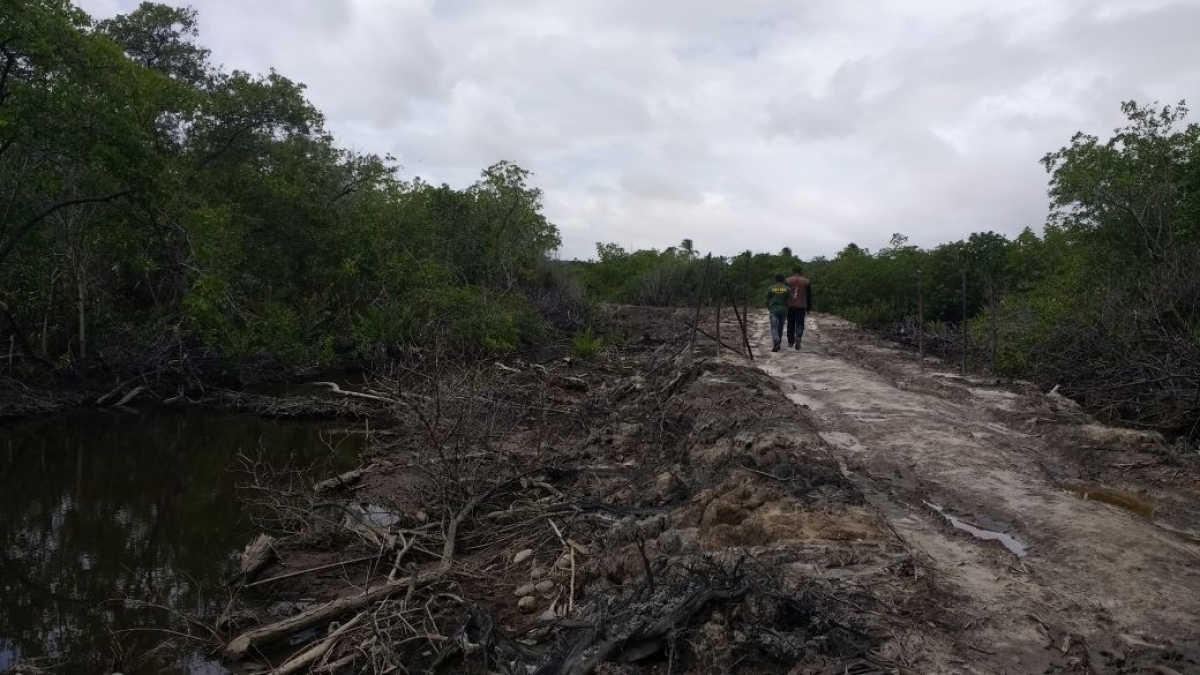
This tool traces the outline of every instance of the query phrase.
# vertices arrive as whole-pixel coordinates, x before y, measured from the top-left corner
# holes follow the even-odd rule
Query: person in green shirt
[[[776,352],[780,351],[783,331],[787,321],[788,313],[788,302],[792,295],[791,290],[784,282],[786,278],[781,274],[775,276],[776,283],[769,287],[766,294],[767,306],[770,313],[771,329],[773,344],[772,351]]]

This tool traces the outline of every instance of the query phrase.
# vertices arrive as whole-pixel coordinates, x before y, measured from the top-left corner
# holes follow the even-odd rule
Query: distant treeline
[[[932,353],[957,361],[965,338],[970,364],[1004,376],[1032,379],[1084,400],[1094,410],[1129,423],[1191,435],[1200,434],[1200,125],[1185,123],[1186,105],[1157,107],[1122,104],[1129,122],[1106,140],[1078,133],[1065,147],[1041,159],[1050,175],[1051,218],[1040,234],[1029,228],[1013,239],[989,231],[927,250],[911,245],[903,234],[893,235],[889,246],[874,252],[850,244],[831,259],[814,257],[803,265],[813,281],[816,309],[834,313],[916,344],[919,309],[923,309],[923,333]],[[750,293],[754,304],[773,274],[789,270],[795,260],[790,249],[776,255],[747,253],[706,263],[690,242],[662,251],[626,251],[612,244],[599,244],[596,262],[579,263],[581,277],[592,296],[618,302],[686,305],[694,302],[702,277],[723,277],[735,293]]]
[[[778,254],[746,253],[730,258],[702,254],[693,246],[693,241],[684,239],[680,245],[661,250],[643,250],[629,251],[616,244],[597,244],[597,258],[593,261],[573,261],[570,265],[587,290],[589,298],[603,302],[655,306],[690,306],[702,299],[706,305],[721,297],[725,302],[737,301],[739,306],[748,299],[756,307],[762,304],[758,299],[775,274],[789,272],[802,262],[787,248]]]
[[[74,367],[79,363],[121,359],[195,343],[235,360],[263,356],[285,363],[319,364],[384,345],[437,342],[462,349],[506,350],[538,337],[547,327],[545,315],[569,328],[580,323],[579,297],[546,258],[559,244],[559,232],[541,213],[541,193],[529,184],[527,171],[506,162],[485,169],[477,183],[461,190],[401,178],[393,159],[339,149],[325,128],[323,116],[303,97],[304,86],[274,72],[264,75],[215,69],[197,38],[195,12],[146,2],[130,13],[97,23],[66,0],[19,0],[0,9],[0,348],[17,369]]]

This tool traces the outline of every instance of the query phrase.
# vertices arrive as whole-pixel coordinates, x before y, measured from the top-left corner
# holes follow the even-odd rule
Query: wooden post
[[[990,331],[990,369],[993,375],[996,370],[996,363],[998,347],[998,303],[996,291],[996,282],[993,274],[989,279]]]
[[[747,354],[752,361],[754,359],[750,344],[747,335],[747,326],[748,318],[739,313],[737,300],[733,295],[733,291],[730,289],[730,299],[731,305],[738,323],[742,338],[742,342],[747,351]]]
[[[715,331],[716,341],[716,357],[719,361],[722,346],[721,339],[721,312],[723,301],[722,295],[723,285],[722,287],[724,263],[722,258],[718,266],[716,288],[716,327]]]
[[[924,330],[923,297],[923,283],[922,272],[918,268],[917,273],[918,316],[918,324],[917,326],[920,370],[923,372],[924,368],[924,340],[923,342]]]
[[[751,344],[748,338],[749,322],[748,308],[751,264],[751,253],[748,249],[745,254],[747,259],[744,268],[743,301],[743,338],[749,357],[753,360],[753,356]]]
[[[967,271],[965,265],[962,269],[961,302],[962,307],[961,326],[962,333],[961,364],[961,374],[965,376],[967,365],[967,349],[968,345],[967,326]]]
[[[706,286],[709,273],[709,268],[711,261],[711,252],[706,256],[704,266],[702,272],[702,278],[698,290],[694,315],[693,320],[693,327],[690,348],[693,357],[695,353],[695,346],[701,313],[701,309],[704,299],[704,293]]]

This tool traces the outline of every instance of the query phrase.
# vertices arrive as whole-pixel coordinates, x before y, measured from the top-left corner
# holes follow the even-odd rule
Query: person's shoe
[[[775,352],[779,352],[780,350],[780,344],[776,342],[773,346],[772,351]]]
[[[788,347],[791,348],[795,345],[794,341],[789,341],[788,343]]]
[[[795,350],[800,350],[801,348],[801,341],[797,340],[794,345]]]

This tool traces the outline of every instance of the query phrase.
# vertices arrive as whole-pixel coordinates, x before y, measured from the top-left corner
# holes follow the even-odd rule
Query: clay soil
[[[1195,467],[1155,439],[1101,428],[1070,404],[1023,385],[956,378],[915,361],[833,318],[816,317],[800,352],[767,353],[763,319],[753,316],[751,339],[757,359],[716,346],[711,316],[693,345],[689,311],[612,307],[607,331],[613,343],[595,360],[520,361],[391,372],[348,394],[379,423],[361,471],[316,487],[321,476],[265,469],[248,492],[273,539],[267,564],[250,568],[220,629],[230,659],[301,672],[704,673],[1200,673],[1200,586]],[[727,316],[721,341],[737,345],[736,324]],[[983,539],[950,525],[947,514],[985,534]],[[986,532],[1008,535],[1021,554],[1011,552]]]
[[[1168,444],[1157,434],[1101,426],[1065,397],[1043,394],[1030,384],[960,375],[932,359],[923,369],[914,354],[874,337],[835,317],[812,317],[801,351],[772,354],[758,364],[801,409],[910,548],[932,560],[943,589],[956,597],[959,610],[972,619],[958,637],[978,649],[960,672],[1196,673],[1200,671],[1200,457],[1186,444]],[[943,514],[951,514],[964,524],[1008,536],[1026,552],[1019,557],[995,540],[981,539],[953,526]],[[767,339],[765,323],[756,325],[760,344]]]

